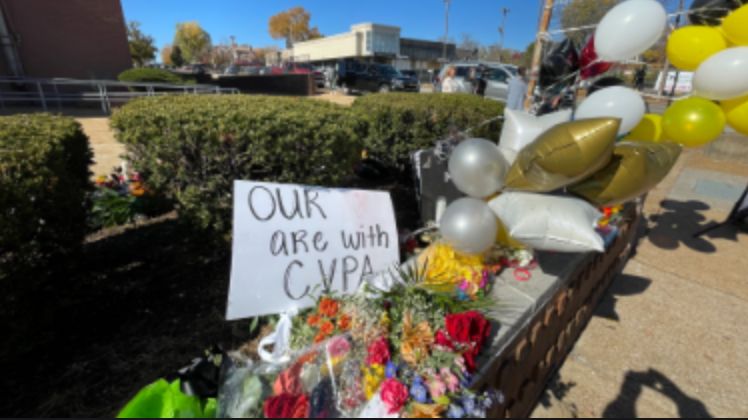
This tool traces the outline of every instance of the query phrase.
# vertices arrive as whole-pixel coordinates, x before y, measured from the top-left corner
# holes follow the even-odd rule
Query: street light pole
[[[448,19],[451,0],[444,0],[445,8],[445,30],[443,42],[443,57],[442,57],[445,62],[447,61],[447,51],[448,33],[449,21]]]
[[[502,60],[502,54],[504,42],[505,32],[505,27],[507,16],[510,11],[510,9],[506,7],[503,7],[502,10],[503,17],[501,26],[499,28],[500,37],[499,52],[499,62],[503,61]]]

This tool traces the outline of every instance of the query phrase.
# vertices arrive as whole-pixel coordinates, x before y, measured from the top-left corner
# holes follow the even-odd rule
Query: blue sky
[[[348,31],[352,23],[371,22],[401,26],[401,36],[436,40],[444,33],[444,5],[442,0],[278,0],[121,0],[126,20],[141,21],[143,31],[154,37],[159,48],[172,41],[177,22],[197,20],[211,35],[214,43],[227,42],[230,35],[236,36],[238,43],[246,43],[258,47],[272,45],[283,46],[283,42],[274,40],[268,34],[268,20],[274,13],[296,6],[302,6],[311,12],[313,25],[317,25],[323,34],[330,35]],[[483,44],[491,44],[499,41],[500,10],[503,6],[511,9],[506,26],[505,47],[522,50],[534,39],[540,4],[540,0],[453,0],[450,10],[450,37],[459,42],[464,32]]]

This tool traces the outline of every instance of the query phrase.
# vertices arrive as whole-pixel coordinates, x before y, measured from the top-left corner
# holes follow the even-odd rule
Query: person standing
[[[524,107],[524,101],[528,86],[525,76],[527,71],[524,67],[520,67],[516,75],[509,80],[508,85],[508,94],[506,106],[507,109],[516,110],[522,110]]]
[[[456,78],[456,71],[455,67],[451,66],[447,69],[445,77],[441,84],[441,93],[458,93],[462,91],[461,85]]]

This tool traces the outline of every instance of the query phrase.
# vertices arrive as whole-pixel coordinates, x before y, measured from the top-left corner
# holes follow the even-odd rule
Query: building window
[[[366,31],[365,36],[366,51],[368,52],[372,52],[372,47],[373,43],[372,36],[372,31]]]

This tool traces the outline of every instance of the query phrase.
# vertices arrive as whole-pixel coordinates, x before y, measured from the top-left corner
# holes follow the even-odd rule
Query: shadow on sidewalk
[[[693,235],[711,225],[713,222],[704,223],[706,218],[701,212],[709,210],[710,206],[704,202],[692,200],[686,202],[673,200],[664,200],[660,204],[664,211],[660,214],[649,217],[650,226],[646,233],[649,240],[652,244],[662,249],[675,250],[681,246],[685,246],[699,252],[708,253],[715,253],[717,249],[713,243],[703,237],[694,237]],[[726,239],[737,240],[737,233]]]
[[[619,297],[626,296],[631,296],[640,294],[647,290],[652,282],[650,279],[638,276],[626,274],[620,274],[612,283],[604,297],[595,309],[592,315],[615,321],[620,321],[620,317],[615,308]]]
[[[702,402],[686,394],[674,383],[659,371],[651,369],[645,372],[628,371],[618,397],[608,405],[603,413],[602,418],[637,418],[636,403],[645,387],[658,392],[672,401],[677,406],[679,418],[709,418],[713,417]]]

